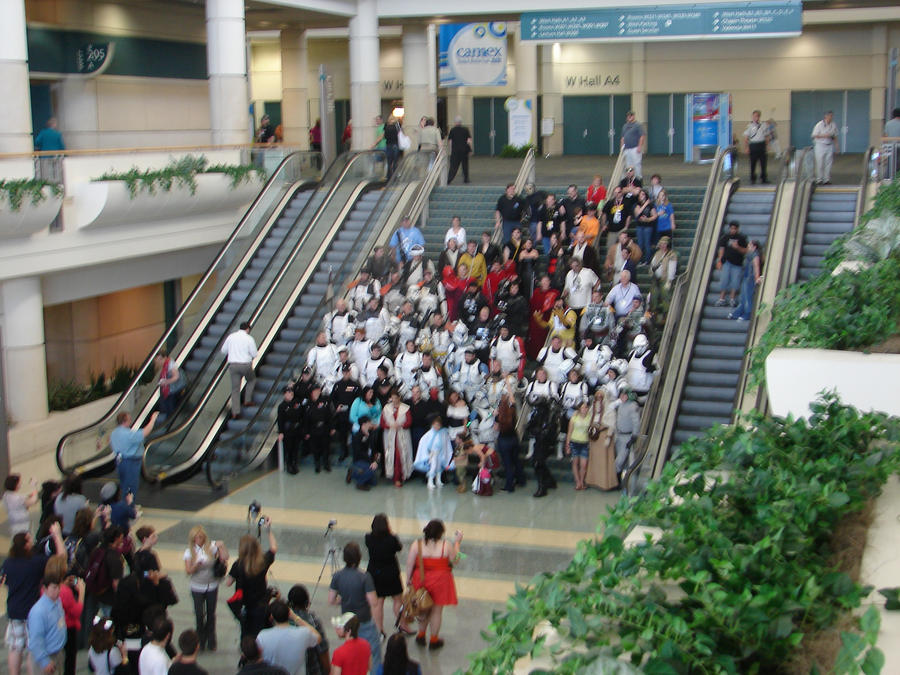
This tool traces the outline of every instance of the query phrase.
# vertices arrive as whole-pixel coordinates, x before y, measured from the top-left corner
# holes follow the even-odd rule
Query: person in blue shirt
[[[404,264],[412,260],[413,255],[412,248],[418,246],[424,250],[425,244],[424,237],[420,229],[411,224],[409,217],[404,217],[401,222],[399,227],[393,234],[388,244],[392,249],[394,253],[396,262]]]
[[[55,117],[51,117],[47,122],[45,128],[40,131],[36,136],[34,144],[37,151],[61,151],[66,149],[61,134],[57,128],[57,121]]]
[[[59,597],[61,579],[52,575],[45,575],[42,581],[42,596],[32,607],[28,614],[27,622],[28,636],[28,648],[34,661],[43,673],[49,674],[62,672],[65,646],[67,636],[64,611]]]
[[[116,456],[117,468],[121,490],[125,495],[132,494],[136,500],[139,484],[141,466],[144,450],[144,439],[151,433],[159,413],[153,412],[147,425],[141,429],[131,429],[132,418],[129,412],[121,412],[116,416],[118,426],[110,433],[110,445],[113,452]]]

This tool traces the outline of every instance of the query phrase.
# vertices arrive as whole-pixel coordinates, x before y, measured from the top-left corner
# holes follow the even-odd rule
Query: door
[[[631,94],[625,94],[623,95],[614,95],[610,96],[612,110],[611,119],[613,133],[609,135],[611,142],[609,154],[618,154],[621,140],[621,128],[625,124],[627,112],[631,110]],[[644,125],[646,134],[646,120],[637,120]]]
[[[846,129],[842,130],[844,143],[843,152],[864,152],[869,148],[870,104],[870,96],[868,90],[850,90],[845,92],[845,118],[847,122]]]
[[[791,144],[798,148],[811,145],[811,132],[815,124],[821,120],[825,111],[832,110],[839,133],[839,147],[841,152],[863,152],[868,148],[870,119],[869,91],[865,90],[835,90],[831,91],[794,91],[791,95]]]
[[[563,152],[567,155],[592,155],[609,154],[609,141],[611,102],[611,96],[563,96]]]
[[[670,94],[652,94],[648,96],[648,117],[647,122],[648,146],[647,153],[653,155],[683,155],[684,149],[684,94],[678,93]]]
[[[265,101],[263,104],[263,111],[264,115],[268,115],[270,119],[273,128],[275,128],[282,124],[282,106],[281,101]]]
[[[54,116],[51,91],[51,84],[42,82],[32,82],[30,85],[30,96],[33,136],[36,137],[39,132],[45,127],[48,120]]]
[[[504,98],[496,97],[474,97],[473,102],[474,109],[473,134],[474,154],[478,155],[493,156],[499,154],[503,147],[508,141],[508,115],[504,108]]]
[[[335,143],[334,147],[337,149],[336,154],[340,154],[350,148],[344,148],[341,142],[342,135],[350,116],[350,104],[349,100],[343,99],[336,99],[334,102],[334,112],[333,116],[334,126],[333,132],[335,137]]]

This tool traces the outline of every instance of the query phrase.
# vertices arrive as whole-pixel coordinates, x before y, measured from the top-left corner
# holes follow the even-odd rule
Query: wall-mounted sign
[[[532,124],[533,119],[531,99],[521,99],[510,97],[503,103],[508,115],[508,143],[513,146],[518,147],[529,145],[532,141]]]
[[[564,76],[564,84],[567,89],[587,89],[609,87],[619,87],[621,84],[621,76],[617,73],[597,73],[588,74],[568,74]]]
[[[441,24],[439,35],[439,74],[440,86],[448,87],[469,86],[506,86],[507,35],[506,22],[487,22],[485,23],[451,24]]]
[[[107,68],[112,59],[114,48],[114,43],[108,42],[106,43],[88,43],[77,48],[75,57],[76,73],[86,75],[99,75]]]
[[[645,8],[641,7],[576,11],[527,12],[521,14],[522,40],[540,42],[638,40],[645,41],[689,38],[704,39],[782,37],[802,34],[802,0],[766,0],[757,2],[732,2],[696,5],[661,5]]]

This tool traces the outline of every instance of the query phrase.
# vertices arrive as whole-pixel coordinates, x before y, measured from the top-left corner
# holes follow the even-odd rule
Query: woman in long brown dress
[[[605,399],[602,386],[595,392],[592,410],[591,425],[589,435],[589,457],[585,481],[588,485],[604,490],[610,490],[617,487],[618,482],[615,470],[615,455],[612,443],[614,438],[614,429],[610,429],[604,420]]]

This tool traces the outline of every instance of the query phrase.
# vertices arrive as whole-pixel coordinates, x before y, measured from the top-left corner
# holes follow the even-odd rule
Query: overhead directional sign
[[[802,30],[802,0],[782,0],[685,5],[664,5],[629,8],[540,12],[526,12],[521,15],[522,40],[545,42],[580,41],[661,40],[783,37],[800,34]]]

